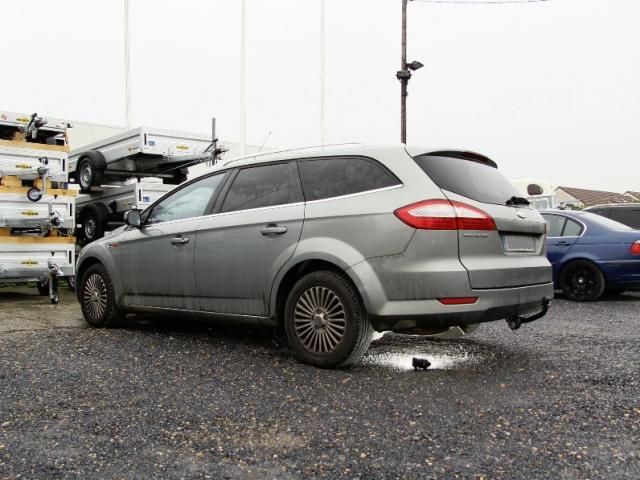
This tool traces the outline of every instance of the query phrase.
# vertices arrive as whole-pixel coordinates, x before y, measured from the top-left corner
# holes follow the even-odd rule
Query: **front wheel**
[[[559,279],[559,287],[567,298],[571,300],[583,302],[594,301],[601,297],[605,290],[606,286],[604,276],[597,266],[590,262],[585,260],[576,260],[568,264],[562,269]]]
[[[117,306],[115,299],[115,290],[111,279],[105,267],[101,264],[94,264],[89,267],[82,277],[80,288],[80,302],[83,315],[88,324],[94,327],[102,328],[114,326],[124,318],[124,314]]]
[[[364,354],[372,341],[373,329],[368,319],[358,292],[344,275],[333,271],[317,271],[304,276],[294,286],[288,297],[285,308],[284,325],[289,343],[296,355],[302,362],[319,367],[327,368],[348,366],[358,361]]]

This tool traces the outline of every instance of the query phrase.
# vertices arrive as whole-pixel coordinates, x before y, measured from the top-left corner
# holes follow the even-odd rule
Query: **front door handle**
[[[281,235],[287,232],[288,231],[287,227],[279,226],[275,224],[269,224],[261,230],[261,234],[266,236],[273,235]]]
[[[176,245],[182,245],[187,243],[190,241],[189,237],[175,237],[171,239],[171,244]]]

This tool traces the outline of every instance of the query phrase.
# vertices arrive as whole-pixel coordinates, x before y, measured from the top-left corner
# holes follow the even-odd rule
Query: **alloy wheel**
[[[92,319],[92,320],[99,321],[101,320],[105,312],[107,304],[107,288],[104,279],[99,275],[94,273],[89,277],[84,286],[83,295],[84,304],[87,312]]]
[[[337,294],[328,288],[321,286],[314,286],[304,291],[297,299],[294,312],[294,324],[296,335],[306,350],[316,354],[324,354],[334,351],[343,339],[346,327],[346,313],[343,305]]]

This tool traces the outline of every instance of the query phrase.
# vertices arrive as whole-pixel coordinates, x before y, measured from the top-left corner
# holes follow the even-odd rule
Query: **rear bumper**
[[[489,322],[517,316],[527,316],[540,312],[553,297],[553,283],[548,284],[504,289],[470,291],[470,295],[478,297],[477,303],[469,305],[443,305],[437,300],[387,302],[380,312],[370,312],[370,317],[372,324],[376,330],[408,331],[414,329],[456,326]]]
[[[460,272],[449,272],[445,275],[425,272],[423,275],[430,277],[437,287],[428,293],[430,298],[389,299],[375,270],[369,262],[363,262],[351,268],[348,272],[361,293],[363,301],[373,327],[379,331],[405,331],[481,323],[504,319],[517,316],[529,316],[544,309],[544,304],[553,298],[554,291],[549,268],[549,282],[541,284],[506,288],[474,290],[469,287],[466,271],[462,268]],[[477,303],[464,305],[445,305],[436,300],[443,297],[478,297]],[[397,285],[398,289],[415,290],[408,285]],[[391,281],[386,277],[385,284]]]
[[[607,282],[610,286],[618,286],[633,289],[640,288],[640,259],[636,260],[632,260],[607,261],[599,263],[598,265],[605,275]]]

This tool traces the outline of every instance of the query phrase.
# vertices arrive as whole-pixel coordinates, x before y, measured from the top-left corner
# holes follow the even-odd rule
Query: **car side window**
[[[306,201],[310,201],[336,197],[389,187],[402,184],[399,180],[389,171],[375,160],[362,157],[335,157],[329,158],[303,160],[299,161],[299,170]]]
[[[220,186],[225,174],[221,173],[215,175],[209,176],[183,187],[153,206],[146,222],[148,224],[154,224],[183,219],[197,217],[205,214],[208,205],[216,191]]]
[[[565,217],[557,215],[543,215],[544,218],[547,224],[548,237],[559,237],[562,235],[562,231],[565,223]]]
[[[566,220],[566,224],[563,231],[562,236],[566,237],[579,236],[582,232],[582,225],[574,220],[567,218]]]
[[[221,212],[227,212],[267,207],[302,202],[303,198],[297,168],[294,161],[289,162],[249,167],[241,169],[234,180],[221,207]]]

